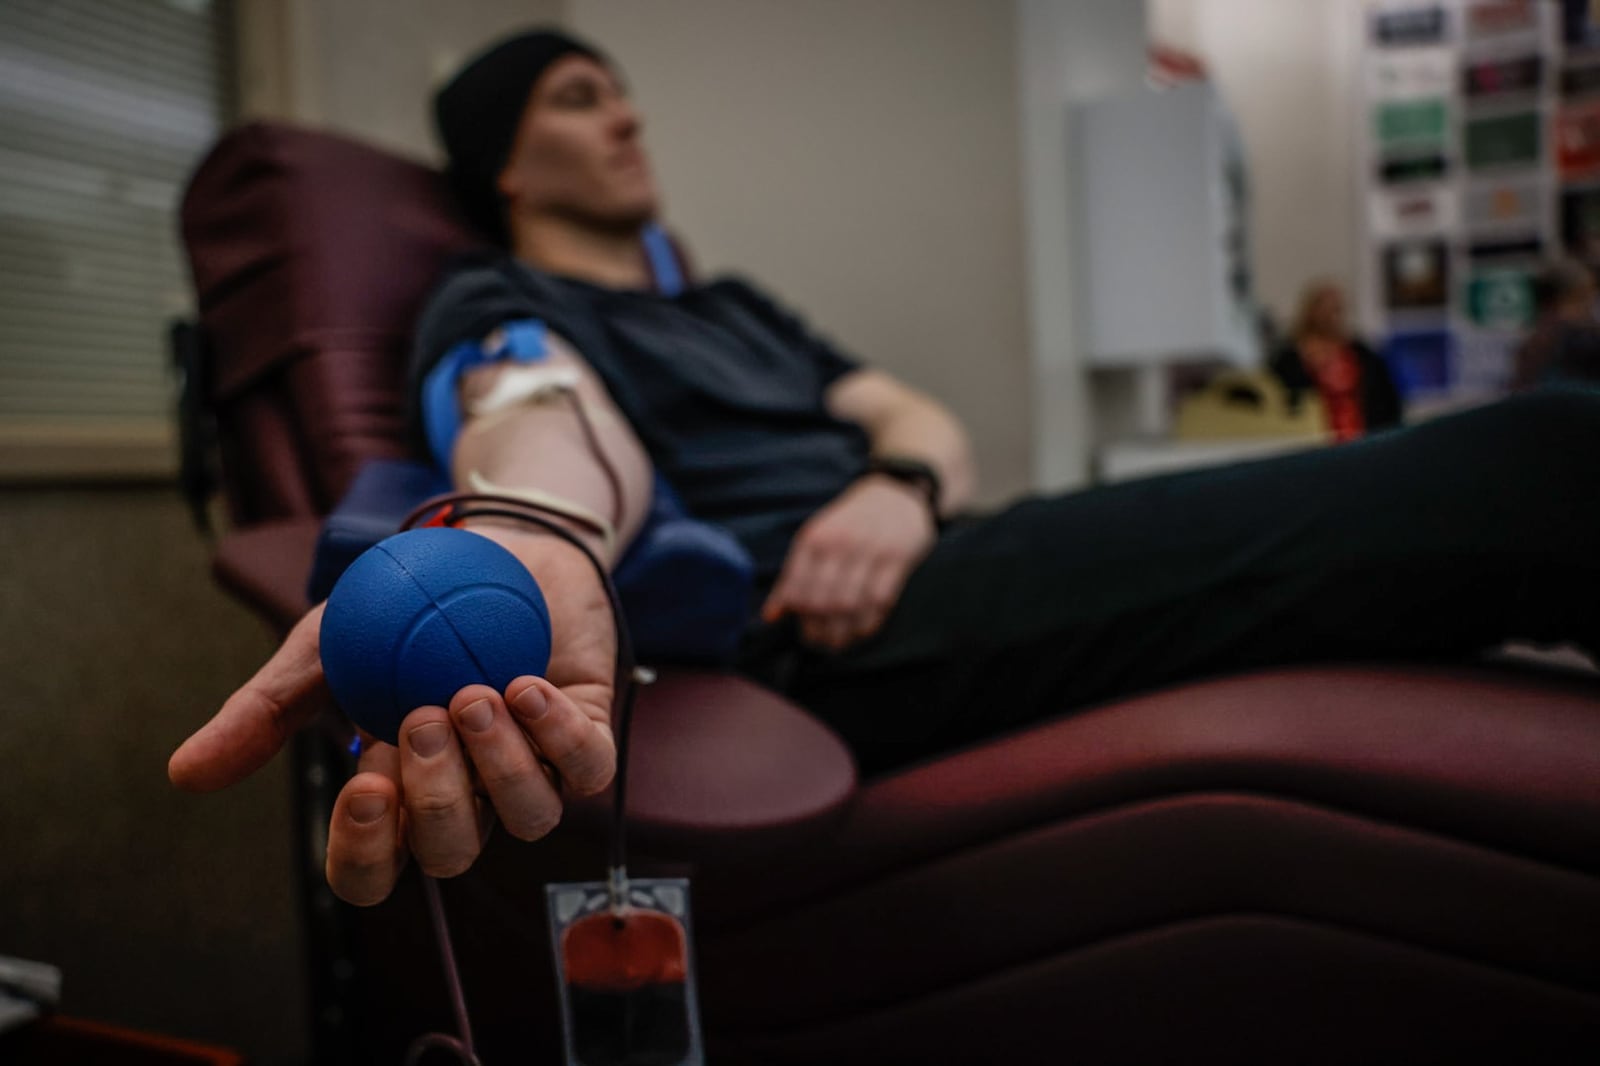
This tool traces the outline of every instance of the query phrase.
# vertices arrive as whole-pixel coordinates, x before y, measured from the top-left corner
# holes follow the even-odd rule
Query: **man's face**
[[[513,221],[519,217],[557,215],[607,229],[635,229],[654,218],[658,205],[653,176],[640,139],[640,120],[616,75],[605,66],[583,55],[569,55],[557,61],[540,77],[522,116],[507,163],[497,182]]]

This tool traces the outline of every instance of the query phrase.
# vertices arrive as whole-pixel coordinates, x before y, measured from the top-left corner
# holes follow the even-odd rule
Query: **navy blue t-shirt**
[[[768,585],[780,570],[790,541],[803,522],[865,472],[870,441],[859,425],[832,417],[824,406],[824,391],[859,364],[810,332],[795,318],[745,281],[723,278],[669,297],[647,292],[614,290],[538,272],[510,256],[464,260],[450,270],[430,298],[419,321],[411,377],[412,418],[418,421],[420,384],[431,367],[458,342],[480,340],[505,322],[533,318],[571,343],[603,381],[665,479],[677,491],[694,517],[726,527],[754,557],[757,584]]]

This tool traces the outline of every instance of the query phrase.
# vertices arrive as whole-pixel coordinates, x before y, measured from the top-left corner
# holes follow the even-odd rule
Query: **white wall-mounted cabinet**
[[[1213,85],[1196,82],[1163,90],[1145,89],[1077,104],[1071,111],[1070,154],[1077,172],[1075,187],[1080,233],[1078,268],[1084,300],[1082,340],[1089,365],[1102,368],[1139,367],[1221,359],[1239,366],[1256,366],[1261,358],[1249,260],[1248,187],[1243,150],[1230,113]]]

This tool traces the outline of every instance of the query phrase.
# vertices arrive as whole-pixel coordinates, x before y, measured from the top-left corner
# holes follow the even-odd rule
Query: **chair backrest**
[[[336,503],[366,460],[411,455],[405,420],[404,371],[415,317],[448,258],[474,245],[475,237],[450,209],[443,181],[435,170],[342,137],[277,123],[256,122],[227,133],[198,168],[182,201],[182,235],[190,256],[205,347],[207,402],[217,417],[222,479],[233,519],[238,524],[324,514]]]

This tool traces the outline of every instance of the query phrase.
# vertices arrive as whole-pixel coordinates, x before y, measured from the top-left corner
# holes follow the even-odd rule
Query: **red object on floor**
[[[0,1057],[13,1066],[244,1066],[245,1056],[229,1049],[67,1017],[53,1016],[0,1039]]]

